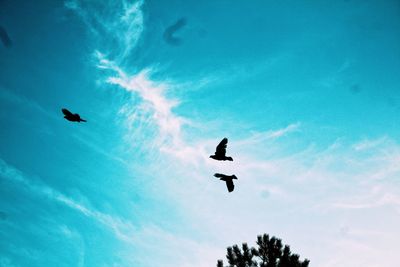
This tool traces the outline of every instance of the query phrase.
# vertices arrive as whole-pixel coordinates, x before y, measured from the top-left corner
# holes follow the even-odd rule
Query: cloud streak
[[[59,203],[80,213],[87,217],[92,219],[110,229],[115,235],[119,239],[126,242],[134,242],[134,235],[136,228],[130,222],[115,216],[98,211],[85,205],[46,185],[41,183],[34,182],[28,177],[17,169],[0,159],[0,176],[13,182],[21,184],[31,192]]]
[[[207,122],[198,122],[174,112],[181,101],[173,97],[173,87],[171,83],[154,79],[155,69],[147,68],[131,72],[121,63],[137,44],[144,27],[136,28],[122,28],[118,33],[124,37],[114,39],[118,42],[117,49],[108,46],[110,51],[100,49],[96,54],[96,66],[106,73],[106,82],[130,94],[130,98],[120,110],[120,114],[124,116],[127,134],[131,136],[129,146],[139,146],[147,154],[151,154],[151,160],[143,163],[151,177],[151,183],[158,186],[153,193],[174,204],[175,208],[185,214],[192,232],[179,235],[170,231],[159,231],[159,226],[150,224],[142,229],[143,241],[139,246],[145,253],[134,256],[141,260],[144,266],[167,258],[162,253],[178,255],[179,248],[190,247],[186,251],[192,255],[200,255],[197,266],[209,266],[222,256],[225,245],[253,240],[256,235],[265,231],[283,238],[297,247],[300,254],[309,258],[317,266],[345,266],[354,266],[363,262],[362,257],[353,256],[362,251],[378,251],[370,257],[370,263],[382,263],[382,253],[395,244],[390,238],[382,237],[383,244],[374,243],[369,240],[355,240],[349,237],[338,237],[337,233],[343,220],[347,220],[350,227],[362,232],[373,226],[358,221],[357,214],[347,214],[346,210],[360,210],[367,220],[373,220],[374,214],[371,210],[381,207],[398,207],[398,192],[392,188],[399,184],[394,178],[399,175],[399,161],[398,144],[388,138],[378,142],[373,141],[343,144],[339,142],[325,148],[318,148],[312,144],[297,150],[290,146],[295,142],[287,137],[294,133],[298,135],[307,134],[307,130],[301,122],[294,122],[280,129],[258,132],[242,137],[230,136],[229,151],[234,157],[234,164],[216,164],[208,159],[208,155],[213,152],[218,141],[197,133],[188,135],[185,127],[189,125],[207,125]],[[92,16],[83,6],[70,4],[70,8],[78,11],[96,35],[111,29],[117,31],[121,19],[111,16],[98,23],[87,20]],[[62,197],[60,201],[87,216],[95,218],[112,229],[117,236],[124,235],[117,222],[110,222],[107,215],[98,213]],[[212,175],[216,170],[235,173],[239,179],[235,193],[227,196],[224,188]],[[176,244],[176,250],[163,249],[159,254],[149,257],[147,253],[160,244]],[[174,43],[174,32],[185,25],[179,21],[166,31],[170,42]],[[125,8],[124,14],[133,14],[139,20],[142,10]],[[188,266],[187,259],[182,260],[177,258],[170,266]],[[339,74],[349,69],[346,61],[334,74]],[[386,224],[385,234],[395,231],[392,225]],[[212,252],[216,244],[221,248],[219,256]],[[371,149],[377,152],[373,155],[360,153]],[[200,232],[206,241],[200,242],[196,232]],[[334,80],[327,80],[327,87],[338,82]],[[391,214],[393,209],[384,209],[382,213]],[[134,39],[133,45],[127,44],[125,39]],[[352,264],[345,263],[351,253]],[[284,146],[279,142],[282,138],[288,143]],[[376,182],[382,187],[375,192]],[[390,256],[384,264],[390,265]],[[208,132],[220,131],[217,127]],[[325,251],[335,251],[328,255]]]
[[[101,48],[96,48],[104,51],[111,58],[115,61],[120,63],[128,57],[137,44],[144,29],[142,8],[143,0],[132,2],[123,0],[119,1],[108,0],[99,2],[91,1],[69,0],[64,3],[65,7],[75,12],[80,17],[94,37],[97,44],[100,44]]]
[[[157,127],[158,134],[155,146],[162,146],[182,147],[183,143],[182,136],[182,127],[186,124],[191,123],[188,119],[178,116],[172,111],[180,102],[174,99],[170,99],[165,95],[168,88],[168,84],[155,81],[150,78],[151,74],[151,69],[145,69],[136,74],[130,76],[113,62],[107,59],[100,53],[98,53],[99,61],[98,68],[111,70],[118,75],[107,78],[108,84],[116,85],[126,91],[137,95],[141,99],[141,103],[137,108],[129,103],[120,110],[121,114],[124,114],[128,123],[132,125],[145,125],[149,127],[153,124]],[[136,127],[129,126],[131,129]]]

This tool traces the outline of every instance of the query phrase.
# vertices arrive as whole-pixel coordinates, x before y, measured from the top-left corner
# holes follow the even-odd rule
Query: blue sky
[[[225,255],[225,247],[246,241],[253,246],[258,234],[267,233],[282,238],[294,251],[311,260],[311,266],[397,266],[400,215],[400,5],[398,1],[170,1],[87,0],[42,1],[2,0],[0,4],[0,26],[6,30],[13,45],[0,47],[0,266],[199,266],[212,266]],[[214,162],[208,158],[223,137],[229,137],[228,151],[235,161],[226,163]],[[216,172],[238,175],[235,191],[229,194],[222,183],[211,175]],[[64,107],[81,114],[89,122],[78,124],[65,121],[60,110]],[[164,31],[181,19],[187,22],[172,35],[178,42],[166,42]]]

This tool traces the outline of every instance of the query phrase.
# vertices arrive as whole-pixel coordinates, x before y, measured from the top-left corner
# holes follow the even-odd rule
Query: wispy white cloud
[[[148,111],[152,113],[152,118],[158,127],[160,135],[162,141],[170,141],[175,145],[179,145],[181,138],[181,129],[184,122],[184,119],[172,113],[172,109],[179,103],[177,101],[166,98],[164,94],[165,89],[163,84],[158,84],[150,79],[149,78],[149,70],[144,70],[138,74],[130,77],[127,79],[123,77],[112,77],[108,80],[109,83],[118,85],[128,91],[134,92],[138,93],[144,102],[144,107],[146,107]]]
[[[140,240],[143,240],[139,249],[141,256],[138,256],[138,262],[140,266],[154,266],[155,263],[160,264],[167,267],[180,266],[184,267],[188,266],[203,267],[210,266],[210,263],[214,263],[219,254],[224,253],[224,249],[208,242],[200,242],[168,232],[157,226],[153,225],[148,225],[143,228],[139,236]]]
[[[122,158],[114,154],[104,150],[103,148],[93,142],[89,141],[87,138],[83,138],[79,135],[75,134],[72,134],[72,137],[79,141],[81,143],[85,145],[97,153],[98,153],[108,158],[109,159],[116,161],[124,165],[128,165],[128,163]]]
[[[317,85],[320,86],[328,88],[332,88],[337,87],[343,85],[343,83],[342,76],[346,74],[351,67],[352,67],[353,63],[350,59],[345,59],[338,67],[329,73],[329,75],[321,78],[323,79],[318,80]]]
[[[142,102],[139,107],[128,104],[120,112],[127,115],[127,121],[132,124],[138,123],[147,127],[157,127],[154,136],[147,136],[147,142],[152,143],[163,158],[156,166],[149,167],[152,174],[156,173],[159,186],[164,189],[166,197],[178,204],[177,209],[182,209],[191,219],[194,228],[207,233],[209,237],[218,236],[217,240],[209,241],[222,246],[249,240],[268,229],[278,236],[291,238],[294,243],[304,241],[299,233],[291,232],[289,222],[271,220],[271,216],[285,220],[290,216],[304,217],[313,216],[317,222],[323,220],[327,210],[335,209],[370,209],[386,206],[393,206],[398,209],[398,199],[395,193],[385,193],[389,185],[383,185],[380,193],[371,198],[359,198],[353,199],[346,196],[350,193],[361,196],[370,190],[378,175],[382,181],[390,181],[397,172],[397,152],[389,156],[386,138],[373,144],[362,143],[350,144],[350,150],[338,142],[322,151],[312,146],[295,153],[289,149],[282,147],[275,141],[294,132],[302,133],[300,123],[293,123],[281,129],[252,134],[244,138],[238,138],[228,146],[229,153],[234,153],[235,164],[223,163],[217,164],[209,160],[208,155],[213,152],[218,141],[193,135],[189,143],[185,138],[184,124],[189,120],[175,113],[174,109],[180,102],[168,97],[169,84],[151,80],[151,70],[146,70],[130,76],[113,62],[102,58],[99,66],[113,71],[116,76],[109,77],[108,82],[138,96]],[[322,232],[312,224],[298,226],[298,230],[324,238],[320,241],[314,238],[312,242],[318,243],[322,246],[326,241],[335,244],[343,244],[353,251],[378,250],[388,246],[371,244],[369,240],[343,241]],[[239,179],[234,194],[229,195],[229,199],[220,195],[226,193],[224,185],[212,178],[213,170],[238,174]],[[305,253],[299,253],[313,259],[322,266],[329,266],[332,255],[316,256],[319,249],[303,244]],[[376,147],[378,154],[358,156],[358,151]],[[214,255],[206,258],[199,266],[210,265],[215,254],[204,250],[202,253]],[[338,258],[336,262],[343,262],[345,256],[339,251],[334,257]],[[269,153],[270,158],[263,156],[261,151],[277,151],[276,155]],[[331,221],[340,221],[341,215],[329,215]],[[256,152],[246,149],[250,146],[259,148]],[[185,262],[176,260],[177,266],[185,266]],[[237,215],[241,218],[254,218],[249,221],[238,220]],[[187,236],[184,240],[198,244],[193,240]],[[364,262],[360,259],[354,259],[353,264]],[[235,221],[234,225],[226,225],[227,221]],[[376,262],[380,254],[370,260]],[[206,241],[202,246],[210,246]],[[137,114],[138,107],[142,115]],[[361,232],[364,226],[358,226]],[[171,238],[180,239],[171,234]],[[229,239],[233,243],[224,243]],[[392,149],[397,146],[391,143]],[[347,188],[351,184],[354,188]]]
[[[142,7],[143,1],[141,0],[132,2],[123,0],[119,1],[108,0],[99,2],[92,1],[69,0],[64,2],[65,7],[73,11],[80,16],[82,20],[86,25],[89,30],[96,38],[96,43],[103,47],[105,53],[117,62],[123,62],[137,44],[144,29]]]
[[[29,190],[34,193],[64,205],[109,228],[115,235],[118,239],[128,242],[134,242],[134,238],[136,229],[132,223],[119,217],[104,213],[85,205],[62,193],[42,183],[34,182],[17,169],[0,159],[0,176],[14,182],[16,182],[24,186]]]
[[[353,145],[353,148],[357,151],[362,151],[377,147],[378,146],[386,141],[388,141],[388,138],[387,137],[383,137],[374,140],[366,139]]]
[[[108,70],[106,81],[139,98],[137,102],[129,101],[119,111],[126,119],[127,133],[134,136],[129,145],[135,145],[134,140],[156,154],[148,168],[160,190],[154,192],[175,204],[176,209],[183,211],[190,222],[191,228],[201,232],[205,241],[201,242],[191,233],[178,234],[166,231],[155,225],[147,225],[139,232],[121,220],[88,208],[64,196],[58,197],[58,201],[108,226],[121,240],[127,238],[126,231],[136,233],[142,241],[138,245],[145,253],[135,256],[144,266],[168,259],[172,266],[194,266],[190,259],[197,256],[196,266],[209,266],[224,255],[224,247],[236,243],[253,240],[256,235],[265,231],[285,239],[299,253],[310,258],[313,264],[320,266],[354,266],[367,264],[362,255],[374,251],[368,259],[371,267],[380,260],[394,243],[390,238],[387,243],[375,243],[370,240],[343,240],[337,236],[342,219],[347,217],[360,233],[366,230],[366,225],[358,222],[357,215],[345,214],[347,210],[371,210],[378,207],[399,206],[398,192],[388,190],[394,185],[398,185],[395,179],[399,174],[399,161],[398,144],[394,142],[390,150],[385,140],[377,142],[366,141],[348,145],[349,149],[337,143],[325,149],[318,149],[312,146],[296,153],[290,148],[280,146],[277,140],[294,132],[305,133],[299,121],[281,129],[252,134],[243,138],[232,137],[235,141],[229,144],[228,152],[234,156],[234,164],[211,162],[207,156],[213,152],[218,141],[194,135],[186,138],[185,126],[201,124],[174,112],[180,101],[174,98],[171,83],[152,79],[153,69],[149,68],[131,73],[120,63],[137,43],[144,28],[140,1],[136,5],[126,6],[113,16],[100,19],[99,14],[91,14],[77,1],[69,1],[69,8],[77,10],[92,30],[99,36],[104,32],[113,37],[116,31],[123,37],[113,38],[119,43],[115,51],[96,52],[96,64],[99,69]],[[239,176],[234,194],[226,194],[224,185],[212,177],[214,171],[233,172]],[[350,67],[349,61],[345,61],[333,74],[318,84],[330,87],[338,83],[337,77]],[[360,156],[358,152],[377,148],[377,154]],[[386,234],[395,229],[390,225],[384,225],[388,227],[381,232]],[[364,213],[366,220],[373,219],[375,213]],[[153,248],[163,246],[156,254],[151,254]],[[377,182],[382,186],[377,192],[373,191]],[[273,66],[276,61],[266,63],[266,68]],[[380,210],[389,215],[393,210]],[[390,267],[390,256],[385,264]],[[257,147],[257,151],[246,148]],[[120,24],[125,25],[118,30]]]
[[[0,87],[0,98],[4,99],[5,100],[16,104],[20,107],[22,107],[30,109],[35,112],[37,112],[39,117],[39,114],[47,117],[48,118],[54,119],[58,119],[58,116],[52,112],[46,109],[41,105],[35,101],[31,99],[29,99],[21,95],[19,95],[1,86]]]
[[[361,195],[353,197],[346,197],[347,201],[334,203],[331,205],[336,208],[343,209],[371,209],[386,206],[390,206],[394,207],[396,211],[400,213],[400,190],[397,191],[387,186],[378,185],[370,186],[369,192],[365,192]]]
[[[107,82],[114,85],[118,85],[122,89],[137,95],[141,100],[139,107],[129,103],[120,109],[121,114],[125,115],[130,128],[133,129],[142,128],[139,126],[144,125],[150,127],[154,124],[157,128],[157,136],[156,145],[159,147],[166,147],[171,146],[175,148],[183,147],[182,127],[186,124],[191,122],[187,119],[176,115],[172,110],[180,103],[175,99],[171,99],[166,96],[166,91],[170,85],[162,82],[155,81],[151,79],[151,69],[146,69],[134,75],[129,75],[114,62],[105,58],[103,54],[97,53],[99,60],[98,68],[112,70],[118,76],[112,76],[107,79]],[[132,127],[132,125],[138,126],[140,127]]]
[[[371,220],[376,212],[388,214],[399,209],[399,192],[392,188],[396,183],[395,178],[398,174],[391,172],[384,173],[380,172],[393,164],[388,160],[382,161],[382,156],[388,148],[380,147],[381,153],[375,154],[368,158],[360,157],[350,149],[336,147],[321,151],[310,149],[294,155],[285,155],[280,158],[262,159],[257,158],[257,154],[248,154],[243,150],[236,150],[239,154],[235,157],[235,164],[227,167],[218,166],[219,169],[233,172],[239,176],[234,193],[224,198],[225,188],[211,177],[213,168],[209,163],[200,164],[194,173],[193,167],[185,167],[179,159],[172,157],[169,164],[179,169],[179,173],[189,179],[166,181],[170,197],[177,199],[184,210],[191,215],[194,220],[200,222],[195,225],[212,236],[218,236],[225,240],[234,240],[231,243],[252,240],[255,235],[264,231],[292,239],[293,244],[304,241],[299,233],[290,231],[292,224],[287,221],[288,216],[303,220],[312,215],[314,223],[296,223],[296,231],[308,232],[308,241],[318,243],[322,247],[327,242],[339,243],[338,237],[328,235],[331,226],[322,222],[327,217],[338,224],[345,216],[357,221],[358,214],[347,216],[345,210],[356,209],[365,209],[364,215]],[[318,248],[312,249],[304,243],[298,249],[305,251],[300,254],[310,258],[318,265],[331,267],[328,263],[333,256],[344,266],[353,266],[362,262],[361,258],[352,260],[352,265],[344,263],[345,257],[340,247],[336,248],[337,254],[333,255],[318,256]],[[361,246],[376,251],[392,247],[394,241],[390,239],[387,244],[373,243],[371,239],[354,241],[351,245],[346,246],[349,251],[357,252]],[[355,224],[357,231],[365,231],[371,227],[388,235],[395,230],[391,224],[382,230],[367,223],[365,225]],[[380,173],[382,183],[378,190],[375,186],[375,172]],[[262,142],[256,145],[269,149],[280,145]],[[371,262],[378,262],[380,253],[374,253]],[[326,233],[322,234],[316,225],[321,223]],[[226,225],[230,221],[235,221],[235,225]],[[333,212],[332,207],[338,209]]]
[[[84,204],[64,194],[41,182],[37,178],[33,179],[7,163],[0,159],[0,177],[22,186],[35,195],[46,198],[50,200],[65,206],[104,226],[113,233],[118,240],[125,242],[129,246],[123,251],[130,251],[134,250],[136,253],[134,259],[131,259],[132,255],[124,255],[123,260],[126,264],[130,262],[135,263],[141,263],[141,266],[150,267],[155,262],[170,262],[167,266],[189,266],[197,266],[202,267],[215,258],[218,252],[223,252],[223,248],[217,248],[210,244],[199,242],[178,234],[172,234],[161,227],[152,223],[139,227],[134,226],[131,222],[118,216],[105,213],[92,208],[90,204]],[[78,266],[85,266],[85,244],[83,239],[80,234],[67,225],[62,224],[58,226],[61,232],[67,239],[71,239],[79,245],[78,252]],[[2,263],[13,266],[8,258],[1,258]],[[170,261],[172,255],[174,255],[174,260]]]
[[[72,240],[74,246],[78,252],[78,257],[77,266],[80,267],[84,267],[85,265],[86,250],[86,246],[84,240],[79,232],[71,228],[66,225],[63,224],[59,226],[59,229],[63,235],[64,236],[68,239]]]
[[[272,140],[277,138],[282,137],[290,133],[301,130],[300,129],[301,124],[302,123],[298,122],[297,123],[293,123],[281,129],[266,131],[268,132],[254,133],[249,137],[248,137],[239,143],[241,145],[248,145],[253,144],[262,143],[268,140]]]

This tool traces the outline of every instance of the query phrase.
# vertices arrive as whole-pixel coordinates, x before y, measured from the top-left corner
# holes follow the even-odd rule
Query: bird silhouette
[[[233,179],[237,179],[238,178],[234,175],[226,175],[218,173],[216,173],[213,175],[221,180],[226,182],[226,187],[227,185],[228,192],[232,192],[234,190],[234,186]]]
[[[6,47],[10,47],[12,46],[12,42],[6,30],[1,25],[0,28],[0,39],[4,46]]]
[[[178,37],[174,36],[176,32],[180,30],[182,28],[187,24],[187,22],[185,18],[181,18],[175,23],[167,28],[166,29],[164,32],[163,37],[164,39],[168,44],[177,46],[181,44],[182,43],[182,39]]]
[[[80,115],[76,113],[74,114],[72,113],[68,110],[64,108],[63,107],[62,112],[65,115],[64,118],[70,121],[75,122],[86,122],[86,120],[80,118]]]
[[[215,155],[210,155],[210,158],[221,161],[227,161],[225,160],[232,161],[233,161],[232,157],[227,157],[226,154],[226,149],[228,141],[227,137],[226,139],[225,137],[218,145],[216,148]]]

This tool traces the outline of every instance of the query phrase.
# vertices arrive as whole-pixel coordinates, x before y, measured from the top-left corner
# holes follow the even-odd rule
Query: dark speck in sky
[[[2,42],[5,47],[11,47],[12,43],[12,42],[5,29],[1,26],[0,27],[0,38]]]
[[[181,44],[182,44],[182,39],[178,37],[175,36],[176,32],[180,30],[182,28],[187,24],[187,22],[186,18],[180,18],[180,19],[175,22],[175,23],[166,28],[166,29],[164,32],[163,37],[164,39],[168,44],[177,46]]]

